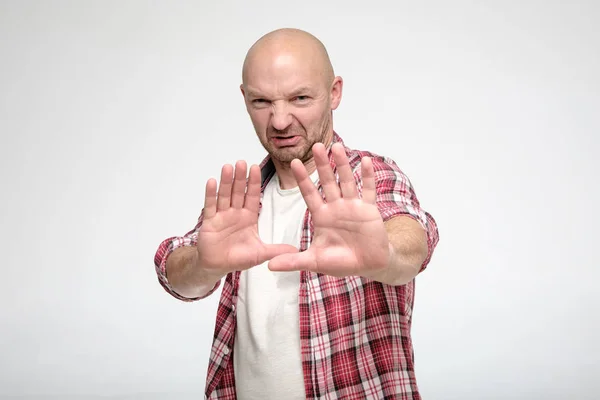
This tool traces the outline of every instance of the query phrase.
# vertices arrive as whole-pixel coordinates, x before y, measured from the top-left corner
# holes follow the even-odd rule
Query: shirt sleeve
[[[203,295],[199,297],[191,298],[185,297],[176,292],[170,284],[167,277],[166,268],[167,260],[170,254],[178,248],[188,246],[196,246],[197,242],[197,233],[202,224],[203,216],[202,212],[195,227],[183,236],[176,236],[167,238],[161,242],[155,254],[154,260],[155,268],[159,283],[167,292],[177,299],[186,302],[193,302],[207,297],[217,290],[220,285],[220,281],[217,282],[213,288]]]
[[[411,217],[420,223],[427,235],[428,254],[421,267],[422,272],[428,265],[434,250],[439,240],[439,234],[437,225],[434,219],[429,213],[422,209],[410,180],[400,169],[394,161],[388,157],[372,157],[375,172],[377,199],[377,205],[383,218],[384,222],[398,215],[405,215]]]

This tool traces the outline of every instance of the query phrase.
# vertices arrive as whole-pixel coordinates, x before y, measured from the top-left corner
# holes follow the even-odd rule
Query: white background
[[[594,399],[600,391],[598,266],[600,90],[600,3],[551,1],[301,2],[233,1],[0,1],[0,236],[2,269],[0,299],[0,398],[57,398],[201,399],[219,293],[204,301],[188,305],[171,298],[157,283],[152,259],[160,240],[192,229],[201,209],[206,179],[217,176],[222,164],[244,159],[255,164],[265,155],[255,136],[239,91],[241,65],[248,47],[266,31],[288,26],[306,29],[322,39],[330,53],[337,74],[345,79],[343,102],[335,115],[335,128],[350,146],[391,156],[411,179],[423,207],[438,220],[441,240],[428,270],[418,277],[413,332],[418,380],[424,399]]]

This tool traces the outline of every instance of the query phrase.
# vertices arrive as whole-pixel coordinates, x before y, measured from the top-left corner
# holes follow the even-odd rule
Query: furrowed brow
[[[305,95],[309,93],[311,93],[311,88],[307,86],[303,86],[298,88],[297,88],[290,92],[289,97],[293,97],[301,95]],[[246,93],[248,97],[255,98],[266,98],[266,96],[259,91],[255,89],[251,88],[246,88]]]
[[[300,87],[294,90],[290,93],[290,97],[292,97],[300,95],[304,95],[308,93],[310,93],[310,88],[307,86],[302,86],[304,87]]]
[[[263,98],[264,96],[260,93],[257,91],[251,90],[253,89],[249,89],[245,91],[248,97],[259,98]]]

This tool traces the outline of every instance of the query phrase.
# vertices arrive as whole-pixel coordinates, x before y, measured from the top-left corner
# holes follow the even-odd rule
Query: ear
[[[341,77],[337,76],[334,80],[331,87],[331,106],[332,110],[338,109],[337,108],[341,102],[343,85],[343,80]]]
[[[244,89],[243,84],[240,84],[240,90],[242,94],[242,95],[244,98],[245,100],[245,93]]]

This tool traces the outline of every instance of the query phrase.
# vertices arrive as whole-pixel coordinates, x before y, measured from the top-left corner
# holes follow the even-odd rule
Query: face
[[[324,71],[309,61],[303,62],[292,56],[281,56],[270,62],[254,62],[246,75],[245,83],[241,87],[245,99],[246,107],[257,135],[263,146],[276,162],[288,165],[295,157],[306,163],[312,158],[311,147],[318,142],[328,144],[332,136],[332,110],[336,109],[341,99],[342,80],[338,77],[332,82],[324,77]]]

